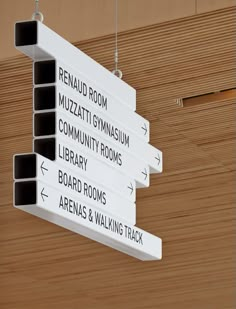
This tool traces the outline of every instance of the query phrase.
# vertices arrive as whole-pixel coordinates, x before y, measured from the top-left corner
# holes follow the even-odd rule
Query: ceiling
[[[210,309],[235,308],[233,268],[235,263],[233,245],[235,229],[235,139],[235,98],[196,105],[192,107],[180,107],[175,100],[236,87],[235,21],[236,6],[220,10],[124,32],[119,35],[119,47],[120,67],[123,72],[125,81],[137,89],[137,112],[149,120],[151,127],[151,144],[164,152],[164,173],[151,176],[151,187],[137,190],[137,226],[163,238],[163,259],[159,262],[142,262],[13,208],[12,203],[12,154],[30,152],[32,148],[32,62],[23,56],[0,62],[1,83],[0,104],[0,141],[1,145],[0,168],[0,238],[1,242],[0,271],[0,307],[5,309],[52,308],[83,308],[174,309]],[[113,69],[113,36],[106,36],[75,44],[81,49],[109,69]]]
[[[52,29],[71,42],[76,42],[114,33],[115,27],[114,23],[115,17],[115,0],[59,0],[53,1],[39,0],[39,10],[44,14],[44,23]],[[139,0],[118,0],[118,31],[124,31],[181,18],[236,5],[236,0]],[[13,36],[15,22],[30,19],[35,8],[35,0],[22,0],[18,1],[0,0],[0,7],[1,16],[0,21],[0,60],[8,58],[20,54],[14,47]]]

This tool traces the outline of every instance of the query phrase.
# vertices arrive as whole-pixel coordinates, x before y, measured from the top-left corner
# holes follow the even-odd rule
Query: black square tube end
[[[14,179],[18,180],[21,179],[35,178],[36,176],[36,154],[32,153],[30,154],[23,154],[15,155],[14,158]]]
[[[15,47],[26,46],[33,45],[37,44],[37,21],[27,21],[23,22],[17,22],[15,25]]]

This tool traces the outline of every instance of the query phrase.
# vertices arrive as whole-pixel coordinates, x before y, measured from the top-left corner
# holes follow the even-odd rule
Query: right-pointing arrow
[[[45,201],[44,197],[48,197],[49,196],[44,193],[44,187],[41,192],[41,196],[43,201]]]
[[[148,179],[147,178],[147,172],[146,167],[142,173],[145,177],[144,180]]]
[[[148,134],[147,133],[147,127],[145,122],[143,126],[144,127],[140,127],[144,130],[144,135]]]
[[[157,157],[154,158],[158,161],[158,166],[160,163],[160,157],[158,152]]]
[[[131,192],[129,193],[132,194],[133,192],[133,186],[131,182],[129,187],[128,185],[128,189],[129,188]]]

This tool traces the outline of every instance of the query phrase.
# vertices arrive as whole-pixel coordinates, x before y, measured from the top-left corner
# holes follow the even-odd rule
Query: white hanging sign
[[[127,119],[126,124],[118,124],[116,113],[112,116],[109,117],[105,114],[97,110],[81,99],[78,100],[75,95],[70,95],[67,89],[58,86],[58,87],[51,86],[49,87],[40,87],[34,89],[34,102],[35,118],[41,118],[44,116],[37,115],[37,113],[51,111],[49,112],[58,111],[58,114],[62,115],[62,118],[67,117],[70,126],[73,122],[73,127],[79,126],[87,131],[91,131],[110,142],[114,143],[118,147],[130,153],[150,166],[152,172],[162,172],[162,153],[157,149],[150,145],[151,144],[142,141],[144,136],[141,127],[145,122],[140,120],[140,128],[136,132],[136,134],[132,132],[131,125]],[[125,119],[126,112],[123,112],[123,119]]]
[[[27,154],[15,155],[14,160],[14,170],[15,172],[14,177],[15,181],[22,180],[26,181],[30,179],[33,180],[40,181],[46,184],[46,189],[50,186],[54,187],[57,191],[66,193],[81,200],[89,205],[93,206],[124,220],[133,225],[136,223],[136,210],[135,203],[109,190],[108,185],[106,188],[99,184],[97,184],[92,180],[92,176],[85,178],[81,172],[76,171],[76,173],[71,169],[67,169],[52,161],[38,154],[35,153],[31,154]],[[127,191],[131,192],[132,187],[128,190],[130,185],[131,184],[127,183]]]
[[[88,154],[103,162],[134,179],[139,183],[145,186],[148,186],[148,177],[143,177],[143,171],[148,169],[148,167],[143,160],[140,159],[124,150],[114,142],[101,137],[97,132],[90,129],[85,130],[64,113],[58,112],[40,113],[34,114],[34,138],[56,136],[59,140],[63,140],[70,145],[74,145]]]
[[[34,113],[33,120],[33,145],[34,153],[14,155],[14,206],[51,222],[83,235],[142,260],[153,260],[162,258],[162,240],[136,227],[136,218],[135,193],[137,188],[149,186],[149,173],[162,172],[162,152],[149,144],[149,122],[136,113],[136,91],[81,51],[37,20],[15,23],[15,47],[34,60],[33,81],[34,85],[33,98]]]
[[[91,156],[84,153],[82,149],[77,149],[75,145],[72,144],[70,145],[63,140],[59,140],[58,138],[42,138],[33,140],[33,145],[34,151],[51,160],[55,160],[59,165],[64,167],[68,169],[73,169],[74,172],[79,173],[85,177],[92,180],[98,184],[100,184],[105,187],[109,188],[116,193],[127,199],[131,201],[135,201],[136,196],[135,191],[137,185],[134,180],[124,174],[116,171],[115,169],[109,168],[109,166]],[[106,177],[103,177],[105,173]],[[132,190],[129,189],[131,186]],[[146,177],[145,175],[142,176]]]
[[[142,260],[152,260],[161,259],[162,255],[161,246],[161,239],[150,234],[128,223],[102,211],[86,204],[43,183],[39,181],[32,181],[22,182],[15,182],[15,196],[14,198],[16,207],[30,213],[52,222],[85,236]],[[35,192],[35,198],[24,203],[25,198],[21,194],[30,190]]]
[[[135,133],[138,137],[147,142],[149,141],[149,122],[139,115],[128,108],[127,107],[126,101],[121,101],[96,85],[67,65],[58,60],[39,61],[34,62],[33,71],[33,76],[35,89],[34,94],[34,106],[39,110],[44,108],[47,109],[51,106],[54,101],[57,106],[62,106],[67,107],[67,111],[71,111],[72,114],[76,114],[81,113],[88,114],[90,113],[85,111],[92,109],[95,114],[98,113],[104,117],[108,117],[109,121],[116,122],[116,126],[123,126],[129,131]],[[48,84],[53,85],[56,89],[57,93],[53,92],[53,86],[50,88],[47,87]],[[45,99],[47,100],[47,104],[45,104]]]
[[[89,80],[94,84],[109,93],[112,97],[128,107],[128,109],[135,111],[136,109],[136,90],[114,75],[109,71],[87,55],[64,39],[39,21],[26,21],[16,23],[15,28],[15,47],[35,61],[60,59],[64,63],[66,63],[80,74]]]

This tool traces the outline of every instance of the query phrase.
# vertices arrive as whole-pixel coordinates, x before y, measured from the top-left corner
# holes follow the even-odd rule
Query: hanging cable
[[[43,22],[44,18],[43,14],[39,11],[39,0],[35,0],[35,10],[32,16],[32,20],[40,20],[38,21]]]
[[[118,69],[118,0],[114,0],[115,2],[115,46],[114,59],[115,69],[111,72],[115,75],[121,79],[123,75],[121,70]]]

